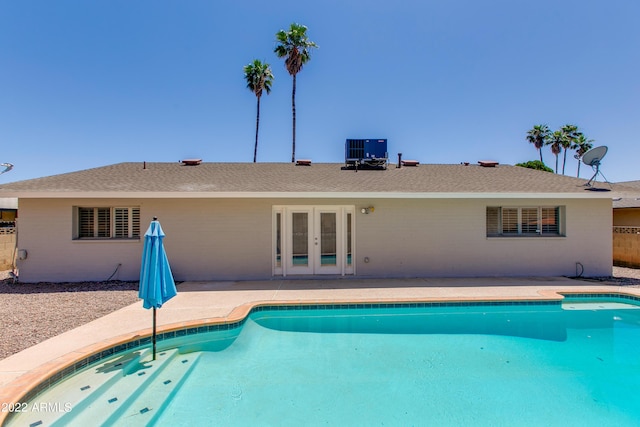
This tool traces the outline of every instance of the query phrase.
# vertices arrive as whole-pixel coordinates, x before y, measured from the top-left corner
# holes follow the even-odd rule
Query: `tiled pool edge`
[[[559,294],[566,298],[582,298],[587,299],[606,298],[610,298],[626,300],[633,301],[640,305],[640,296],[632,295],[631,294],[617,293],[594,292],[590,293],[586,292],[570,291],[559,292]]]
[[[632,300],[640,304],[640,296],[621,292],[554,290],[540,290],[538,298],[517,297],[465,298],[404,299],[400,301],[388,299],[375,299],[370,302],[343,300],[337,300],[330,303],[325,300],[267,301],[258,301],[246,303],[233,309],[227,317],[208,318],[176,323],[159,327],[157,335],[158,342],[178,337],[217,331],[234,329],[242,326],[251,313],[269,310],[355,309],[377,308],[450,307],[462,307],[488,305],[495,306],[548,305],[560,304],[564,298],[608,298]],[[151,345],[151,329],[147,328],[139,331],[122,335],[87,346],[50,361],[22,375],[4,387],[0,402],[13,403],[29,401],[64,379],[91,364],[122,352]],[[10,418],[11,413],[3,412],[0,416],[0,426]]]

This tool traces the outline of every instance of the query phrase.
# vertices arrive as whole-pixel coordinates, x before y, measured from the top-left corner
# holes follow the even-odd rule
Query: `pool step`
[[[593,301],[593,299],[587,300],[580,300],[576,298],[573,300],[569,299],[562,302],[562,308],[565,310],[587,311],[604,310],[639,310],[640,306],[633,304],[623,302],[609,301]]]
[[[167,401],[175,394],[194,368],[201,354],[197,353],[179,354],[175,355],[170,362],[156,377],[155,381],[151,383],[132,396],[121,408],[110,416],[103,425],[108,426],[130,426],[153,425],[161,415]]]
[[[123,377],[124,373],[141,364],[140,360],[145,356],[145,350],[128,353],[111,358],[104,362],[76,374],[72,376],[36,397],[29,405],[29,411],[12,418],[10,425],[42,426],[63,425],[57,422],[61,419],[69,419],[73,413],[77,413],[85,406]]]
[[[52,426],[57,427],[73,425],[109,425],[104,421],[112,414],[120,410],[143,389],[153,382],[158,376],[170,363],[179,352],[175,349],[162,351],[158,353],[155,361],[153,361],[149,350],[144,351],[138,361],[125,367],[117,378],[91,394],[90,398],[84,400],[74,407],[73,411],[59,418]]]

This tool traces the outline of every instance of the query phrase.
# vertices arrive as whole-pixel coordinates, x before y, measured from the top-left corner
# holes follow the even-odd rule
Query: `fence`
[[[640,268],[640,227],[618,226],[613,226],[613,264],[617,266],[637,268]]]

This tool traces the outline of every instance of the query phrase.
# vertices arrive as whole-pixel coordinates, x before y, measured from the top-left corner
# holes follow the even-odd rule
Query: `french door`
[[[354,206],[279,206],[274,208],[274,275],[328,274],[353,274],[353,266],[352,259],[354,232],[353,234]]]

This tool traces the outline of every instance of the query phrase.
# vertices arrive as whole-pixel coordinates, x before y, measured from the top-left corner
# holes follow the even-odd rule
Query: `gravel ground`
[[[0,329],[2,338],[0,342],[0,360],[52,337],[82,325],[138,301],[138,282],[101,282],[62,284],[14,284],[12,279],[0,280]]]
[[[0,360],[24,349],[129,305],[139,301],[137,294],[138,282],[121,282],[117,281],[57,284],[48,283],[30,284],[14,284],[7,272],[0,272],[0,329],[2,336],[0,343]],[[613,277],[597,278],[591,279],[602,284],[640,288],[640,269],[613,267]]]

